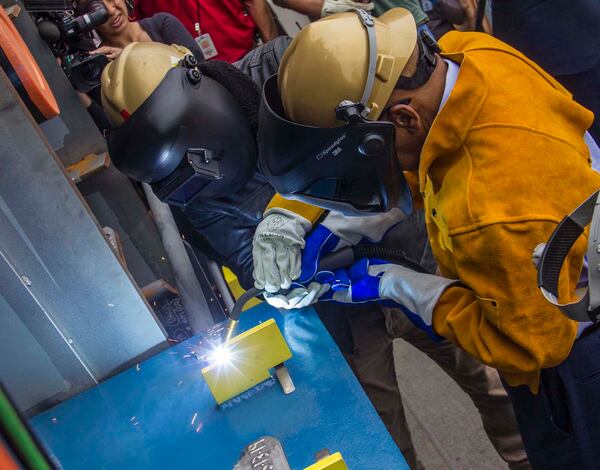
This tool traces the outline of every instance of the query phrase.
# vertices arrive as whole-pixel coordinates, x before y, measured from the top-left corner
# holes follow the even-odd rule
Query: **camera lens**
[[[84,80],[91,83],[97,83],[100,79],[103,68],[98,62],[94,61],[88,61],[80,65],[80,70],[81,76]]]
[[[97,56],[92,56],[80,58],[70,64],[70,77],[72,82],[77,89],[85,93],[100,85],[102,72],[104,68],[108,63],[108,59],[103,55],[95,55]]]

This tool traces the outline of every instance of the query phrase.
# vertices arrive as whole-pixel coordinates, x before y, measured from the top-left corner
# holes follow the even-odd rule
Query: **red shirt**
[[[246,11],[241,0],[137,0],[135,4],[136,19],[146,18],[160,12],[170,13],[179,19],[195,39],[198,35],[194,25],[199,22],[201,34],[209,33],[218,53],[214,59],[233,62],[238,60],[254,47],[256,26],[252,18]]]

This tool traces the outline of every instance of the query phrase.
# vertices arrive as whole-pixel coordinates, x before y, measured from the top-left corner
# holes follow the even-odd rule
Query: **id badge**
[[[195,40],[200,48],[202,53],[205,60],[208,60],[218,55],[218,52],[209,33],[204,33],[195,38]]]

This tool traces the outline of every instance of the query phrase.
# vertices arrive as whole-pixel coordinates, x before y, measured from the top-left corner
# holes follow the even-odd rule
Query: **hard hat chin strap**
[[[341,119],[351,123],[360,120],[366,119],[371,111],[368,100],[372,92],[376,74],[377,48],[377,42],[375,28],[375,24],[372,16],[364,10],[360,9],[354,9],[359,19],[366,30],[368,38],[368,48],[369,60],[367,74],[367,78],[362,96],[359,102],[354,102],[350,100],[345,100],[340,103],[336,109],[336,116]]]
[[[436,67],[437,61],[435,54],[442,52],[434,37],[426,30],[422,30],[418,33],[417,40],[417,45],[419,49],[419,53],[417,63],[417,68],[414,74],[410,77],[400,76],[395,86],[396,89],[412,90],[420,87],[428,81]]]
[[[361,116],[365,118],[367,117],[371,110],[369,106],[368,100],[372,92],[376,73],[377,47],[377,42],[375,28],[375,24],[372,16],[364,10],[358,9],[356,11],[361,21],[367,32],[369,49],[369,61],[367,77],[364,90],[360,102],[363,106],[363,110],[361,112]]]

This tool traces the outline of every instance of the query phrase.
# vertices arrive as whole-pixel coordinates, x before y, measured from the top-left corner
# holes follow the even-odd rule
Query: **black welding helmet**
[[[246,112],[230,91],[214,79],[202,74],[192,55],[187,55],[170,68],[151,93],[133,113],[123,105],[118,108],[124,122],[107,137],[110,157],[115,166],[122,172],[133,179],[151,184],[153,190],[159,199],[169,204],[184,207],[200,198],[214,198],[223,197],[240,190],[256,170],[257,162],[256,139]],[[103,78],[103,100],[109,92]],[[113,108],[118,100],[112,99]]]
[[[306,26],[296,37],[287,50],[279,69],[279,74],[268,79],[263,88],[258,135],[260,168],[268,180],[282,196],[351,215],[362,215],[387,211],[397,206],[407,214],[412,211],[412,199],[395,151],[395,127],[391,122],[377,121],[417,43],[416,26],[410,13],[403,9],[392,9],[377,20],[361,10],[332,16]]]

